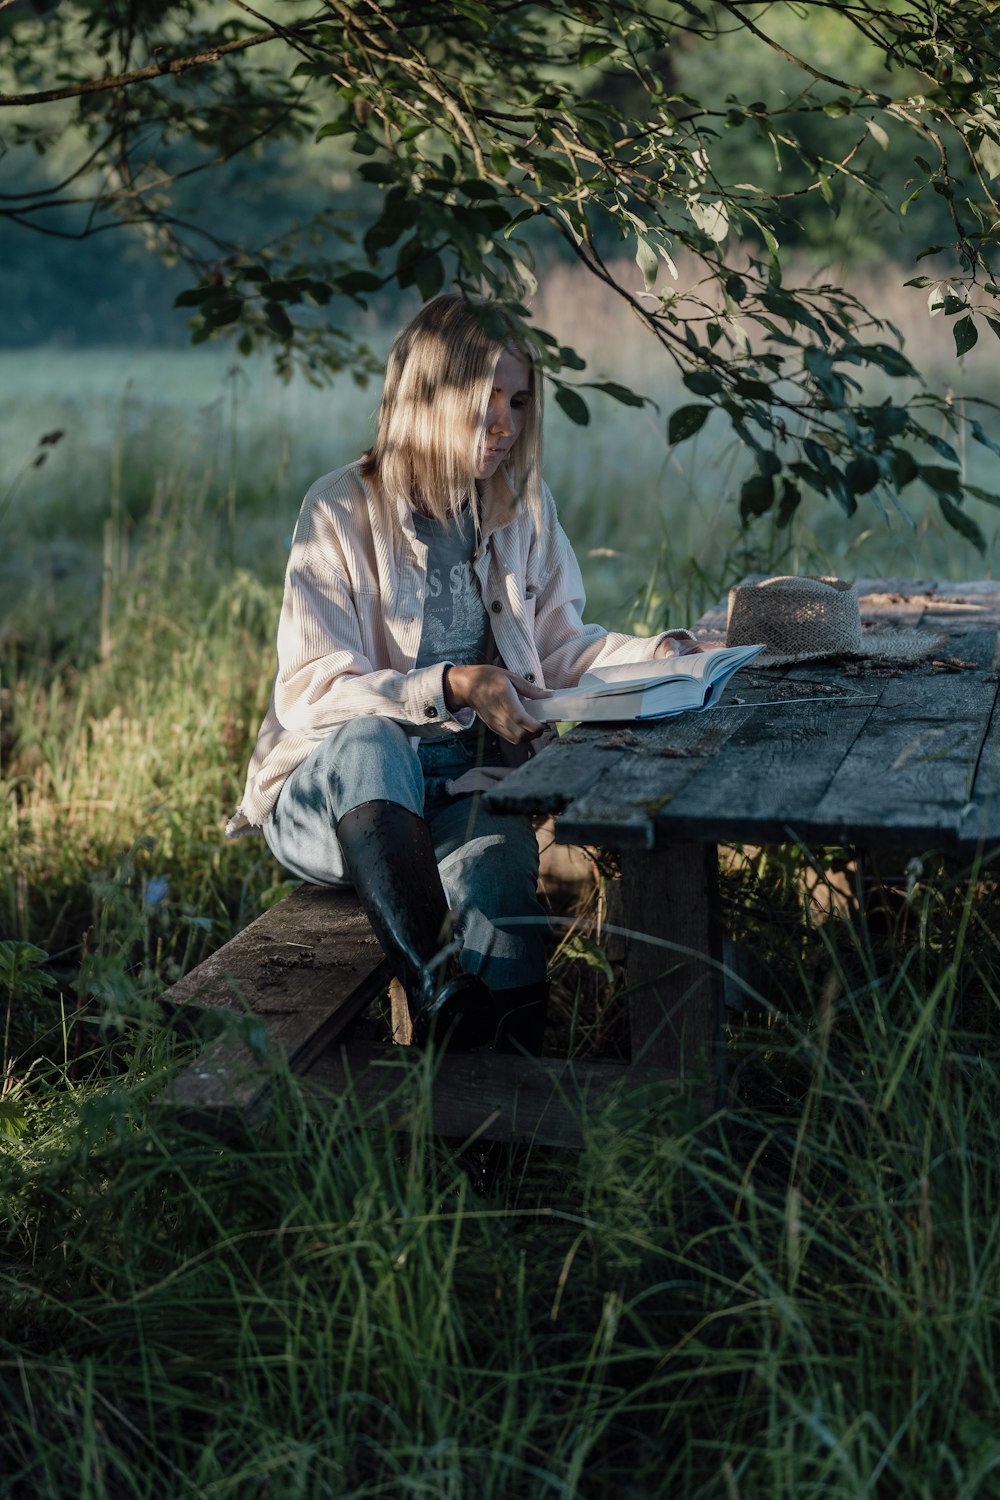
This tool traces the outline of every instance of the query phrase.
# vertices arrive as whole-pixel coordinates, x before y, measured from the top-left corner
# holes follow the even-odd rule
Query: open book
[[[584,674],[576,687],[554,691],[548,698],[522,700],[527,713],[541,722],[659,719],[694,709],[703,709],[717,702],[732,675],[765,648],[761,645],[711,648],[700,653],[597,668]]]

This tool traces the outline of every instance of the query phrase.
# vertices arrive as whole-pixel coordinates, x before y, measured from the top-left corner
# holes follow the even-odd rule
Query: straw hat
[[[842,656],[911,661],[930,655],[940,644],[940,636],[917,630],[898,630],[889,626],[877,626],[863,631],[856,585],[834,578],[807,576],[750,577],[729,589],[726,645],[765,644],[765,650],[754,659],[753,665],[777,665],[831,656]]]

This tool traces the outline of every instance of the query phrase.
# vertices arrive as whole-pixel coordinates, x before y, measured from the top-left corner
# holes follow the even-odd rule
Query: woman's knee
[[[329,779],[335,818],[366,801],[386,800],[398,803],[419,814],[423,805],[423,778],[417,755],[404,728],[395,721],[378,716],[366,716],[346,722],[331,734],[324,743],[319,757],[323,775]]]
[[[323,750],[338,759],[353,753],[396,756],[413,753],[408,734],[399,722],[379,715],[365,715],[348,721],[334,729],[323,743]]]

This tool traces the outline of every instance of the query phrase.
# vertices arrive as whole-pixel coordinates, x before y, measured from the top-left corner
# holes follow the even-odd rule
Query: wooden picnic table
[[[763,669],[750,666],[735,674],[718,707],[657,722],[578,727],[509,777],[485,799],[496,810],[557,814],[556,839],[618,851],[622,866],[624,925],[629,933],[626,962],[633,1062],[682,1075],[720,1058],[722,1007],[721,929],[718,919],[718,844],[794,843],[963,852],[1000,847],[998,644],[1000,583],[892,579],[858,581],[862,622],[925,630],[940,641],[928,658],[912,663],[840,658]],[[694,632],[704,643],[724,643],[726,606],[722,602],[699,619]]]
[[[437,1132],[580,1146],[589,1110],[618,1103],[649,1117],[672,1098],[712,1105],[722,1062],[722,938],[718,912],[718,844],[777,841],[966,852],[1000,847],[998,652],[1000,584],[867,579],[859,584],[863,620],[926,630],[939,641],[931,657],[913,664],[827,660],[737,673],[717,708],[654,723],[577,727],[487,794],[489,805],[528,814],[556,813],[558,840],[616,850],[621,860],[626,956],[631,1062],[445,1053],[433,1058],[432,1119]],[[347,1087],[366,1119],[405,1125],[423,1106],[428,1061],[415,1048],[358,1041],[353,1024],[388,981],[388,968],[353,892],[304,886],[263,915],[164,996],[174,1006],[212,1009],[230,1024],[174,1081],[167,1101],[176,1109],[221,1130],[258,1121],[273,1092],[275,1056],[301,1076],[305,1093],[322,1109]],[[707,644],[725,639],[725,609],[721,604],[698,620],[695,633]]]

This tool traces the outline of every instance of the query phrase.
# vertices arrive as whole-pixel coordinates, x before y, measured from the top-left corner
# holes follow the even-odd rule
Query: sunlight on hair
[[[468,301],[458,293],[446,293],[429,301],[394,341],[389,355],[375,442],[363,461],[362,473],[389,498],[402,498],[438,520],[457,514],[475,489],[476,461],[497,365],[503,349],[508,348],[530,367],[532,396],[527,408],[524,427],[504,471],[516,498],[537,517],[540,512],[542,386],[529,350],[517,342],[512,324],[509,339],[499,339],[487,332],[486,321],[507,323],[499,304]]]

